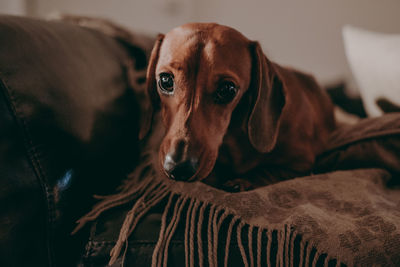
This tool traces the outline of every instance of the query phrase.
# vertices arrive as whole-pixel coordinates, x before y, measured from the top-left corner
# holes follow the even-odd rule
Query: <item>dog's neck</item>
[[[220,148],[217,160],[217,164],[230,165],[236,174],[242,174],[248,171],[256,166],[260,163],[262,158],[261,156],[262,154],[255,150],[249,141],[247,133],[240,127],[233,126],[227,133],[224,138],[223,142]]]

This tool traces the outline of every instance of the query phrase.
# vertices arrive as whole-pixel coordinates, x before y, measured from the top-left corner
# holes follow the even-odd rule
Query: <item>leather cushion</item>
[[[7,266],[11,262],[18,267],[27,261],[46,267],[51,262],[59,266],[70,266],[76,248],[78,254],[77,237],[71,238],[69,233],[74,226],[74,221],[86,212],[92,204],[92,193],[103,194],[109,192],[119,183],[119,179],[134,168],[138,150],[138,131],[139,109],[134,91],[128,83],[128,64],[136,58],[148,58],[143,49],[137,49],[132,53],[115,40],[101,33],[62,22],[50,22],[28,18],[0,16],[0,77],[1,81],[0,118],[0,201],[7,207],[0,208],[0,222],[8,227],[0,227],[0,265]]]

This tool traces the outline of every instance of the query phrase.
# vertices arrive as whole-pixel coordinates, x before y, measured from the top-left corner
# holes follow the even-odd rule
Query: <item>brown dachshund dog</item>
[[[317,84],[312,76],[288,68],[284,68],[270,61],[264,54],[258,42],[251,41],[234,29],[213,23],[194,23],[177,27],[165,35],[160,35],[152,51],[147,73],[147,88],[153,107],[142,124],[141,139],[150,131],[153,111],[160,109],[162,120],[166,130],[159,152],[160,168],[168,178],[183,181],[201,180],[209,184],[230,190],[248,190],[256,187],[310,172],[317,154],[322,152],[326,138],[335,127],[332,103],[327,95]]]

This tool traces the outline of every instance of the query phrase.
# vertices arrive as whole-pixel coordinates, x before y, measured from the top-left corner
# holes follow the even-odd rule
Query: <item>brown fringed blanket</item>
[[[178,226],[184,227],[184,246],[186,266],[229,266],[229,245],[234,239],[240,252],[243,266],[333,266],[342,264],[350,266],[400,266],[400,190],[398,186],[400,179],[400,114],[392,114],[378,118],[365,120],[354,126],[341,129],[332,135],[328,151],[318,159],[315,174],[278,183],[251,191],[238,193],[227,193],[208,186],[200,182],[191,183],[175,182],[158,178],[152,168],[152,154],[145,155],[141,164],[130,176],[117,194],[105,197],[94,207],[92,211],[79,221],[78,229],[89,221],[95,220],[105,211],[124,204],[131,206],[121,227],[118,240],[111,252],[110,265],[118,259],[125,257],[127,240],[141,219],[151,208],[162,203],[163,213],[159,238],[152,257],[152,266],[166,266],[168,259],[168,250],[173,236]]]

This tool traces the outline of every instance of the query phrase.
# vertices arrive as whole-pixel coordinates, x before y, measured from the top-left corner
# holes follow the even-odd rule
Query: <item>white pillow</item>
[[[346,25],[343,29],[344,46],[348,61],[359,90],[366,111],[369,116],[378,116],[383,114],[382,110],[376,105],[376,100],[380,98],[385,98],[394,104],[400,106],[400,34],[385,34],[372,32]]]

